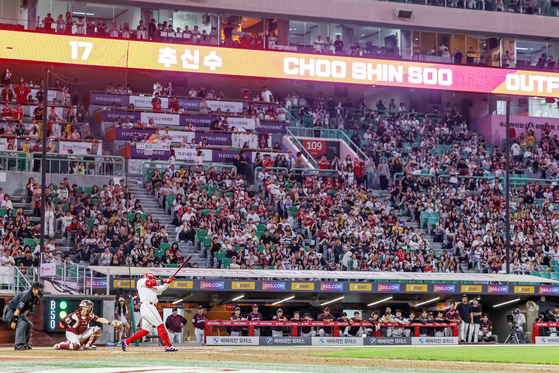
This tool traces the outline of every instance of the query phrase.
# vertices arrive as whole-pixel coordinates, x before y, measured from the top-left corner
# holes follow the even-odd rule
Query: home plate
[[[287,373],[286,371],[270,370],[237,369],[233,368],[215,368],[193,367],[143,367],[125,368],[119,367],[121,368],[99,368],[77,369],[56,369],[42,370],[24,371],[31,373],[80,373],[156,373],[221,373],[225,372],[242,373]],[[295,372],[291,371],[288,373],[304,373],[302,372]]]

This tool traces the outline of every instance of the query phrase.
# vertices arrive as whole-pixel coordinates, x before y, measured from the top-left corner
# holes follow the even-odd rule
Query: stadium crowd
[[[137,201],[120,186],[119,196],[109,200],[73,191],[68,203],[69,215],[79,220],[79,234],[69,235],[76,243],[74,260],[93,263],[154,266],[176,262],[181,253],[174,241],[190,241],[208,251],[208,264],[230,268],[271,268],[336,270],[442,272],[458,272],[468,269],[480,272],[498,273],[504,271],[504,237],[496,233],[504,228],[504,152],[488,145],[481,135],[469,131],[466,118],[454,104],[419,115],[414,107],[407,108],[405,103],[374,101],[374,107],[367,107],[363,100],[354,105],[349,99],[337,101],[319,92],[317,96],[294,92],[281,99],[265,87],[253,99],[268,103],[268,113],[251,105],[241,116],[277,116],[280,108],[316,129],[331,128],[350,130],[352,145],[359,155],[356,159],[319,160],[320,172],[291,171],[301,166],[301,155],[257,154],[253,164],[246,162],[242,149],[236,162],[237,170],[217,172],[203,167],[176,166],[173,156],[168,168],[152,175],[149,187],[162,208],[171,207],[176,231],[164,231],[142,211],[134,208]],[[537,181],[512,188],[512,247],[511,270],[516,273],[544,272],[559,259],[556,231],[559,226],[559,216],[555,205],[559,202],[559,187],[550,181],[557,178],[558,168],[555,159],[559,146],[557,137],[547,125],[537,141],[532,127],[515,139],[511,149],[513,176],[526,177],[526,169],[549,181]],[[13,232],[14,241],[4,245],[9,248],[16,243],[18,226],[5,223],[19,214],[4,212],[4,242]],[[215,94],[212,86],[191,88],[190,97],[199,97],[201,105]],[[153,93],[172,96],[172,83],[164,87],[156,81]],[[257,173],[257,185],[246,179],[248,167]],[[217,121],[211,130],[230,130],[225,121]],[[67,211],[56,222],[65,229],[72,225],[71,220],[62,226]],[[125,214],[144,213],[147,223]],[[83,208],[81,217],[75,207],[87,201],[88,211]],[[250,90],[242,89],[242,98],[249,100]],[[29,198],[34,210],[38,198]],[[92,230],[94,243],[86,244]],[[372,190],[383,190],[383,199]],[[152,105],[161,107],[156,95]],[[27,250],[20,248],[13,253],[20,255]],[[281,171],[271,171],[269,167],[283,167]],[[440,242],[443,246],[441,251],[432,242]],[[112,257],[102,256],[106,248]],[[102,225],[99,214],[108,221]],[[92,226],[83,228],[88,219]],[[20,210],[20,220],[27,220]],[[128,127],[127,121],[116,124]],[[158,138],[165,141],[164,131]],[[9,199],[1,208],[8,208]],[[114,241],[112,231],[118,232]]]

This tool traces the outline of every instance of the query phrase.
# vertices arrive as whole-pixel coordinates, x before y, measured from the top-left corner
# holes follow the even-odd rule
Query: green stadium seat
[[[167,243],[161,243],[160,246],[160,250],[164,250],[169,249],[171,248],[171,244]]]
[[[229,267],[229,266],[232,262],[232,260],[227,258],[223,258],[225,259],[222,259],[222,268],[226,268],[225,269]]]

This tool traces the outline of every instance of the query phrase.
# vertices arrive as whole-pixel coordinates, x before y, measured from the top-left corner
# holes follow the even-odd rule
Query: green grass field
[[[347,349],[337,352],[311,354],[315,356],[349,358],[373,358],[396,359],[451,361],[492,362],[496,363],[533,364],[538,364],[559,365],[559,346],[547,346],[537,347],[523,345],[525,346],[494,346],[466,347],[462,348],[452,347],[426,348],[418,347],[404,348],[400,347]]]

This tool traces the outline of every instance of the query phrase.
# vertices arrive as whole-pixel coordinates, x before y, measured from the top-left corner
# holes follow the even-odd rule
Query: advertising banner
[[[0,51],[0,59],[22,60],[77,65],[115,67],[160,71],[209,74],[356,84],[445,90],[516,95],[532,97],[559,97],[559,73],[548,71],[536,71],[434,63],[408,60],[391,60],[371,59],[352,56],[280,53],[274,51],[228,48],[213,46],[148,43],[140,41],[97,38],[1,30],[0,40],[4,42]],[[214,110],[218,108],[240,112],[243,104],[239,103],[212,101],[209,106]],[[146,99],[134,106],[148,107]],[[162,99],[163,108],[167,108],[167,101]],[[36,54],[40,49],[44,53]]]
[[[209,345],[255,345],[259,345],[260,337],[241,337],[207,336],[206,339],[206,344]]]
[[[86,288],[106,288],[107,286],[107,279],[86,279]]]
[[[192,99],[180,98],[176,100],[179,102],[179,107],[180,107],[187,111],[199,111],[199,107],[200,103],[203,100],[199,99]]]
[[[42,263],[40,267],[40,273],[41,277],[51,277],[56,275],[56,263]]]
[[[343,346],[345,347],[350,346],[360,346],[364,345],[362,337],[312,337],[312,346]]]
[[[228,109],[231,114],[239,113],[243,113],[243,102],[226,101],[216,100],[206,100],[212,112],[216,112],[219,108],[222,113],[227,113]]]
[[[364,342],[365,345],[374,345],[378,346],[387,345],[411,345],[412,343],[411,337],[374,337],[370,338],[366,338]]]
[[[312,337],[260,337],[259,345],[264,345],[312,345]]]
[[[171,142],[172,144],[178,143],[176,144],[182,143],[183,139],[186,139],[189,144],[191,143],[192,139],[196,138],[195,137],[195,133],[190,131],[169,131],[170,136],[172,137]],[[161,135],[165,133],[160,131]]]
[[[256,119],[252,118],[227,117],[227,121],[229,124],[229,128],[235,127],[237,130],[242,131],[254,131],[255,129],[255,120]]]
[[[135,123],[137,119],[141,119],[141,112],[134,111],[114,110],[102,110],[102,121],[112,123],[116,121],[119,117],[124,122],[126,117],[130,118],[130,123]]]
[[[129,150],[130,158],[135,159],[135,158],[144,159],[162,159],[166,160],[170,157],[171,153],[169,149],[166,150],[160,147],[155,148],[155,147],[150,148],[146,149],[141,143],[136,145],[130,145]]]
[[[289,123],[285,122],[280,122],[270,121],[260,120],[260,125],[257,130],[259,131],[257,132],[279,133],[285,134],[286,133],[286,129],[289,125]]]
[[[558,345],[559,343],[559,337],[553,337],[537,336],[539,337],[535,337],[535,343],[537,344],[554,345]]]
[[[138,133],[139,137],[141,140],[144,134],[148,136],[148,139],[153,133],[154,135],[155,130],[151,129],[129,128],[131,129],[127,128],[117,127],[119,128],[115,128],[115,140],[124,140],[128,141],[133,139],[135,133]]]
[[[82,155],[87,155],[87,149],[90,149],[94,155],[102,155],[102,146],[97,146],[97,150],[94,154],[94,147],[92,143],[88,142],[73,142],[59,141],[59,148],[58,153],[68,153],[68,150],[72,150],[73,154]]]
[[[92,92],[90,98],[91,96],[91,105],[110,106],[115,103],[117,106],[129,106],[129,96],[120,94],[114,94],[98,92]]]
[[[458,342],[458,337],[411,337],[412,343],[412,345],[458,345],[459,341]]]
[[[157,113],[141,112],[141,120],[143,124],[147,124],[153,118],[155,125],[160,126],[179,126],[179,114]]]
[[[235,150],[236,151],[222,150],[212,150],[212,162],[227,163],[233,163],[235,159],[237,154],[239,154],[239,151]],[[245,152],[245,157],[249,163],[253,163],[253,153],[249,151]]]
[[[154,97],[155,96],[137,96],[131,95],[133,96],[129,96],[129,104],[133,104],[135,109],[153,109],[153,105],[152,101]],[[161,104],[162,109],[168,109],[168,98],[164,97],[159,97]]]
[[[212,121],[216,119],[216,117],[211,116],[195,115],[181,114],[180,117],[180,125],[182,126],[186,126],[190,123],[196,128],[209,128],[211,124]]]
[[[225,133],[203,132],[195,132],[196,143],[199,144],[205,139],[206,139],[209,146],[221,145],[230,146],[232,145],[231,133]]]

